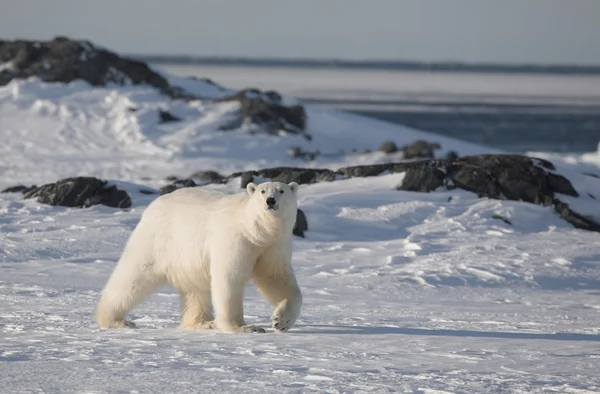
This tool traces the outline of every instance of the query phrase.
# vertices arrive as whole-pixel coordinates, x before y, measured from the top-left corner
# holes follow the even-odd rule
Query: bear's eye
[[[284,190],[279,190],[280,195],[281,194],[284,194]]]
[[[264,193],[267,191],[263,190],[261,192],[262,194],[266,194]]]

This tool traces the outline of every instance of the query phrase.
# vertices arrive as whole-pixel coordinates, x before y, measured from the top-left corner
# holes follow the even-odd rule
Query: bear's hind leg
[[[151,270],[143,266],[139,266],[139,269],[131,269],[120,261],[113,272],[101,294],[96,310],[95,317],[98,325],[104,328],[134,328],[137,326],[132,322],[124,319],[125,317],[132,308],[143,300],[143,298],[165,282],[154,275]]]
[[[189,293],[180,292],[181,308],[181,327],[186,328],[198,328],[211,329],[215,328],[214,315],[213,317],[211,295],[209,291],[205,292]]]

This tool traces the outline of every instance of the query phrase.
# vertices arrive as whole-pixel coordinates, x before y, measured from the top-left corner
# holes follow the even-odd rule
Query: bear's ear
[[[257,185],[251,182],[247,184],[246,188],[248,195],[253,196],[251,195],[255,192]]]
[[[297,193],[299,187],[298,183],[294,182],[289,183],[288,185],[292,191],[292,192]]]

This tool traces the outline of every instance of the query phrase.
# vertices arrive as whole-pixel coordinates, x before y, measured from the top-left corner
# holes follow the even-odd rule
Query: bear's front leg
[[[213,305],[215,313],[215,322],[216,328],[226,332],[237,333],[264,333],[265,329],[252,325],[246,325],[243,313],[243,303],[244,287],[250,278],[252,267],[245,262],[241,262],[233,260],[216,260],[211,265],[211,289]]]
[[[288,331],[295,323],[300,314],[303,300],[301,291],[299,287],[293,270],[290,263],[286,262],[287,258],[280,256],[280,252],[274,251],[262,256],[254,270],[253,278],[257,288],[275,308],[271,317],[273,328],[278,331]]]

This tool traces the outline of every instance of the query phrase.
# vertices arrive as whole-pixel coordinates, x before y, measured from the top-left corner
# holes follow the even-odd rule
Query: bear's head
[[[258,209],[265,210],[276,215],[293,213],[295,216],[297,208],[297,197],[298,185],[295,181],[288,184],[280,182],[265,182],[258,185],[251,182],[247,185],[246,189],[251,199],[251,203]]]

